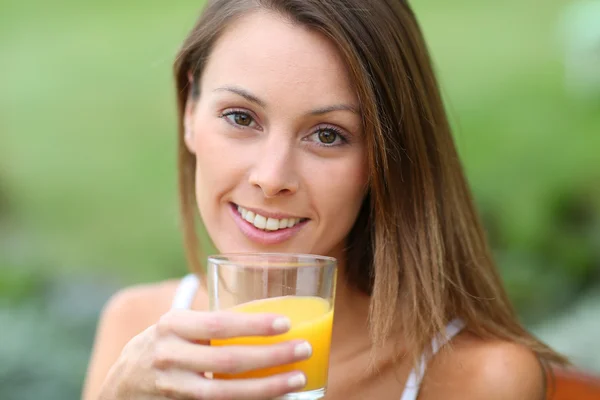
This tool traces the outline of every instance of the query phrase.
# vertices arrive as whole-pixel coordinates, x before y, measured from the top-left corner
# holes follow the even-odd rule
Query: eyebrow
[[[239,87],[233,86],[225,86],[214,89],[214,92],[223,91],[227,91],[238,95],[244,98],[250,102],[254,103],[265,109],[267,108],[266,102],[260,99],[248,91]],[[358,108],[352,105],[348,104],[335,104],[337,105],[332,105],[318,108],[310,111],[308,114],[318,116],[337,111],[346,111],[354,113],[359,114]]]
[[[215,92],[220,91],[228,91],[238,95],[244,98],[250,102],[257,104],[263,108],[267,108],[266,103],[257,97],[246,90],[235,86],[224,86],[218,88],[214,90]]]
[[[349,104],[336,104],[338,105],[333,105],[315,109],[310,112],[311,115],[321,115],[336,111],[348,111],[357,114],[359,114],[358,108],[354,106]]]

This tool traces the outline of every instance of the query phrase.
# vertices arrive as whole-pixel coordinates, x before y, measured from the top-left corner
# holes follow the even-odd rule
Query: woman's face
[[[344,65],[334,46],[324,37],[271,13],[258,12],[240,19],[226,30],[214,47],[200,81],[200,96],[197,101],[188,103],[185,120],[188,133],[186,143],[197,159],[196,180],[197,202],[202,219],[216,247],[222,252],[290,252],[319,254],[341,257],[346,237],[355,221],[365,194],[367,181],[366,151],[357,99],[349,81]]]

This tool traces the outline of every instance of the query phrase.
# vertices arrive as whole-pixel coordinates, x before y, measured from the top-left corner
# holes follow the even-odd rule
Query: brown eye
[[[252,123],[252,119],[249,115],[242,113],[236,113],[232,116],[234,117],[234,122],[239,125],[244,126],[248,126]]]
[[[250,128],[254,128],[256,124],[253,117],[249,113],[242,111],[230,111],[221,115],[221,118],[223,118],[230,124],[235,127],[240,128],[244,128],[248,127]]]
[[[337,137],[337,133],[330,130],[320,130],[318,134],[319,141],[324,144],[332,144],[336,141]]]

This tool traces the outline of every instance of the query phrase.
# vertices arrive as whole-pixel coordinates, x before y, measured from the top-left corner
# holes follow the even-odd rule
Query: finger
[[[178,400],[200,399],[199,394],[194,388],[199,386],[202,380],[206,379],[206,378],[190,371],[173,369],[171,369],[164,371],[158,371],[154,384],[157,393],[169,399]]]
[[[284,316],[272,314],[252,314],[228,312],[202,312],[186,310],[174,310],[161,317],[156,326],[159,335],[167,335],[174,334],[187,340],[193,341],[246,336],[269,336],[283,333],[288,331],[291,325],[290,320]]]
[[[255,379],[229,380],[208,379],[189,371],[170,369],[158,374],[156,380],[157,391],[162,395],[170,399],[183,400],[195,399],[200,400],[261,400],[278,397],[287,393],[300,390],[306,385],[306,376],[299,371],[276,375],[265,378]]]
[[[224,346],[214,347],[189,343],[183,340],[174,338],[173,340],[166,340],[159,344],[154,351],[153,366],[159,369],[176,368],[190,370],[198,372],[210,371],[210,372],[234,374],[286,364],[307,359],[312,355],[312,347],[307,341],[295,340],[272,345],[258,346]]]

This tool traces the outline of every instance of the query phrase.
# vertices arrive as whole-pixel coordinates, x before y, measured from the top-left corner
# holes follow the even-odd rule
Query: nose
[[[255,160],[253,167],[249,176],[249,183],[253,186],[262,190],[265,197],[270,198],[283,195],[289,195],[297,192],[299,184],[297,172],[295,169],[293,155],[293,145],[282,140],[272,140],[266,140]]]

